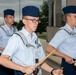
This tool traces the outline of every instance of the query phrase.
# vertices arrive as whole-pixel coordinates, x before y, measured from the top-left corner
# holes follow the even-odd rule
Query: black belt
[[[38,74],[39,70],[38,66],[37,68],[36,66],[35,71],[33,71],[33,74],[36,75]],[[35,59],[35,63],[38,63],[40,61],[37,59]]]

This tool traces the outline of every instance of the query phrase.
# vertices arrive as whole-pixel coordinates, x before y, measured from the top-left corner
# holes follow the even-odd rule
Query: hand
[[[26,66],[28,67],[23,68],[22,72],[28,74],[34,73],[32,72],[36,69],[35,68],[31,66]]]
[[[67,56],[64,58],[67,63],[72,64],[74,63],[74,61],[71,57]]]
[[[58,69],[53,71],[53,75],[64,75],[63,72],[63,70],[62,69]]]

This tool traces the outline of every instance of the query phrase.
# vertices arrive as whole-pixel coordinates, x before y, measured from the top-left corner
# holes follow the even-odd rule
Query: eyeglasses
[[[34,23],[38,22],[39,24],[40,22],[40,20],[33,19],[29,19],[25,18],[24,19],[32,21]]]

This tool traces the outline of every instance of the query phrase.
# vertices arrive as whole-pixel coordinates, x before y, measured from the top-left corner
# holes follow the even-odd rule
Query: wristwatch
[[[56,69],[52,69],[51,73],[50,71],[51,75],[53,75],[53,71]]]

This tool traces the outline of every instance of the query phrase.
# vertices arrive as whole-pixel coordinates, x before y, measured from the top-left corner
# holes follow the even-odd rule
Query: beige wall
[[[48,26],[47,29],[47,35],[46,33],[47,37],[46,40],[49,42],[53,37],[58,30],[59,27],[52,27]]]
[[[67,6],[70,5],[76,5],[76,0],[66,0],[66,4]]]

